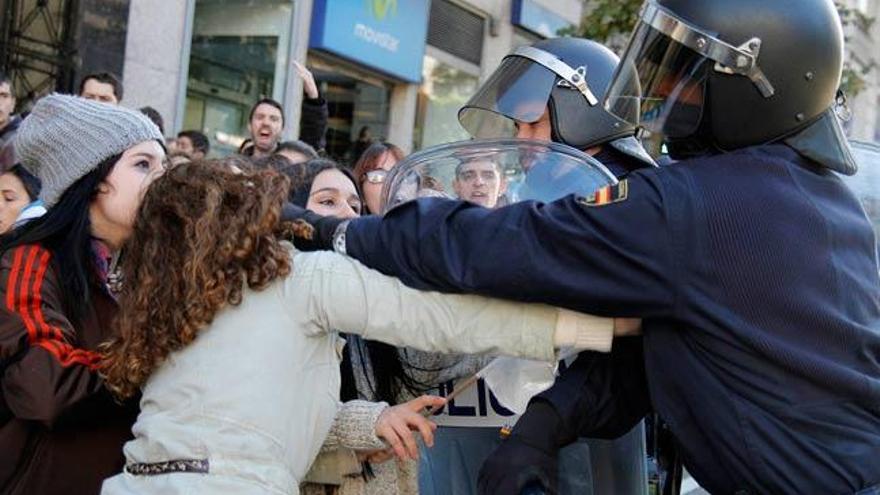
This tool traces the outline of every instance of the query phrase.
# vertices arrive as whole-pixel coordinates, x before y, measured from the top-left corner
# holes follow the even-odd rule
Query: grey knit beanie
[[[48,209],[56,203],[68,187],[93,170],[103,161],[145,141],[156,140],[164,143],[164,139],[156,125],[140,112],[116,106],[67,95],[53,94],[38,100],[28,117],[24,119],[14,139],[16,154],[21,164],[42,181],[40,197]]]

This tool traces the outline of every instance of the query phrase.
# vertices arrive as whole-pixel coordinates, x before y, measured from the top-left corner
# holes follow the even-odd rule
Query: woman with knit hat
[[[16,136],[16,151],[21,164],[42,181],[41,198],[47,209],[46,214],[0,238],[0,426],[0,492],[7,494],[98,493],[102,480],[122,469],[122,444],[131,437],[130,428],[137,414],[136,403],[117,404],[106,391],[96,371],[100,359],[96,348],[110,337],[111,321],[117,310],[116,302],[107,285],[108,261],[131,234],[135,214],[146,186],[164,170],[165,154],[162,136],[155,124],[138,112],[70,96],[50,95],[38,101]]]

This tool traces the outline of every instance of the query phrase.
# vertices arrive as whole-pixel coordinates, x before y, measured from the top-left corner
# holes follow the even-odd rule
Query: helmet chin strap
[[[601,143],[595,143],[588,146],[583,146],[582,143],[573,143],[566,140],[559,134],[558,129],[561,126],[558,124],[557,111],[557,107],[552,91],[551,94],[548,98],[548,107],[550,115],[551,131],[551,141],[569,146],[570,146],[586,153],[589,148],[601,145]]]
[[[710,105],[706,104],[700,108],[700,114],[698,124],[694,131],[688,135],[672,137],[668,135],[663,136],[670,157],[677,161],[719,154],[724,151],[716,145],[711,124],[711,114]],[[704,101],[709,102],[709,85],[704,83],[702,88]]]
[[[665,142],[670,157],[677,161],[684,160],[717,154],[722,152],[707,139],[695,136],[686,138],[677,138],[666,140]]]
[[[569,145],[559,135],[557,131],[557,126],[558,128],[556,113],[556,108],[553,96],[551,90],[551,94],[548,96],[547,105],[549,112],[550,119],[551,137],[552,142],[564,144]]]
[[[711,126],[710,112],[708,106],[703,111],[699,124],[696,130],[689,136],[676,138],[666,137],[664,139],[670,157],[676,160],[683,160],[705,156],[719,154],[723,152],[714,142]]]

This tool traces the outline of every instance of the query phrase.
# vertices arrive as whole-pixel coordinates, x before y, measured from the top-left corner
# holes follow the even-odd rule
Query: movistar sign
[[[395,15],[397,8],[397,0],[366,0],[369,5],[373,15],[376,19],[380,21],[385,19],[386,15]]]
[[[398,78],[413,82],[420,82],[427,32],[430,0],[315,0],[310,37],[310,47],[328,51],[364,64]]]

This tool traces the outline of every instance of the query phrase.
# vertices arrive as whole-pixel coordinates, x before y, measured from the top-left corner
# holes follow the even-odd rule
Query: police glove
[[[298,224],[307,224],[306,228],[298,228],[294,230],[294,244],[296,248],[302,251],[334,250],[334,240],[338,238],[344,243],[344,236],[338,235],[343,233],[348,220],[333,217],[320,215],[291,203],[285,203],[282,209],[282,221]]]
[[[481,468],[478,479],[478,491],[480,495],[521,494],[526,490],[530,493],[544,493],[550,495],[556,495],[558,491],[557,481],[558,475],[558,455],[559,447],[556,432],[560,426],[561,419],[553,407],[544,401],[534,401],[529,406],[514,428],[510,437],[506,440],[490,455]]]

